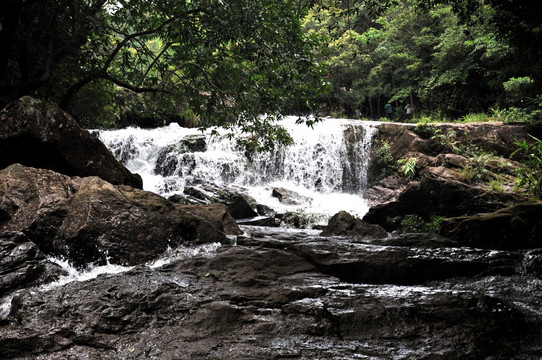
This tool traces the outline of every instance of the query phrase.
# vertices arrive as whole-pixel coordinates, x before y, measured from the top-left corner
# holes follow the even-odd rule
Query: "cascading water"
[[[166,196],[181,194],[189,187],[195,187],[205,193],[205,184],[217,184],[247,195],[278,212],[302,211],[308,214],[319,214],[327,218],[342,209],[361,216],[367,211],[367,204],[361,196],[366,186],[366,176],[370,144],[377,127],[375,123],[340,119],[327,119],[315,124],[313,128],[296,124],[296,117],[286,117],[281,123],[293,137],[294,144],[287,147],[279,147],[269,152],[247,154],[235,141],[228,138],[181,127],[174,123],[162,128],[148,130],[133,128],[119,130],[99,131],[98,136],[115,155],[123,163],[133,172],[142,176],[145,189]],[[272,189],[279,187],[298,193],[303,201],[295,204],[284,204],[272,195]]]

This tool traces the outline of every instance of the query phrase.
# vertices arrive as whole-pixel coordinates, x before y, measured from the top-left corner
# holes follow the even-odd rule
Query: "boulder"
[[[328,225],[324,231],[322,231],[321,236],[346,235],[357,238],[366,239],[364,238],[376,239],[385,238],[388,234],[385,229],[378,225],[368,223],[358,218],[353,217],[352,215],[345,211],[341,211],[336,214],[329,220]]]
[[[243,219],[252,218],[258,216],[258,213],[254,210],[243,196],[237,196],[234,201],[227,206],[229,212],[234,219]]]
[[[464,246],[478,247],[492,249],[529,249],[542,247],[542,201],[530,203],[525,203],[511,206],[492,213],[480,214],[446,219],[443,223],[441,234],[457,241]]]
[[[139,175],[133,174],[120,163],[98,138],[81,128],[73,118],[58,107],[52,104],[26,96],[13,102],[0,111],[0,169],[15,163],[20,163],[26,166],[49,169],[70,176],[97,176],[114,185],[123,184],[142,189],[142,180]]]
[[[299,205],[307,202],[311,200],[293,191],[283,188],[274,188],[272,191],[272,196],[278,198],[281,203],[289,205]]]
[[[481,213],[493,212],[524,200],[524,196],[513,193],[495,192],[489,192],[482,188],[470,186],[455,180],[425,178],[420,181],[414,181],[410,183],[397,195],[393,197],[391,201],[373,206],[363,218],[367,222],[380,225],[389,231],[395,230],[396,225],[393,220],[397,217],[401,217],[407,214],[416,214],[427,220],[433,215],[451,217]]]
[[[157,194],[122,185],[113,185],[97,177],[70,177],[48,170],[31,168],[16,164],[0,171],[0,210],[1,215],[0,231],[21,231],[46,254],[54,254],[69,257],[77,266],[94,262],[104,263],[107,259],[113,263],[130,265],[150,260],[161,254],[169,247],[174,247],[187,242],[227,242],[225,235],[241,233],[224,205],[192,206],[175,205]]]

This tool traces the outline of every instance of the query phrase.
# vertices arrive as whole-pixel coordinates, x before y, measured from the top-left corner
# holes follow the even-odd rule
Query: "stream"
[[[30,266],[42,266],[61,275],[46,284],[3,294],[0,300],[0,359],[393,359],[542,359],[542,253],[541,249],[508,251],[462,247],[433,234],[391,234],[379,239],[350,236],[322,236],[320,230],[241,225],[242,234],[229,244],[211,242],[170,248],[155,260],[129,267],[112,264],[75,268],[65,259],[47,257],[30,261]],[[323,224],[340,209],[361,217],[369,209],[364,197],[370,145],[379,124],[347,120],[329,119],[310,128],[295,125],[295,117],[285,118],[284,126],[291,131],[296,144],[288,148],[281,147],[270,153],[246,155],[233,141],[173,125],[151,130],[132,128],[98,132],[100,139],[131,171],[141,174],[145,189],[166,197],[181,196],[188,201],[209,201],[223,190],[245,195],[278,212],[294,211],[312,215],[316,224]],[[283,203],[272,195],[274,188],[283,188],[300,195],[295,203]],[[32,249],[23,242],[11,253],[13,258],[33,259]],[[195,199],[193,194],[207,195]]]

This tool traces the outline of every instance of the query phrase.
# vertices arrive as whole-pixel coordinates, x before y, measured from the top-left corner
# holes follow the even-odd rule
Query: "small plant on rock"
[[[396,173],[397,166],[397,162],[391,153],[389,141],[381,140],[380,142],[380,146],[377,151],[376,156],[375,162],[376,166],[380,169],[380,180],[388,176],[392,175]]]
[[[413,157],[407,159],[405,158],[399,160],[398,163],[400,165],[400,169],[401,173],[408,179],[411,180],[415,178],[416,174],[416,169],[417,159]]]
[[[529,144],[525,141],[521,142],[518,141],[514,144],[518,145],[518,149],[512,153],[512,155],[519,154],[523,155],[521,162],[526,166],[518,170],[518,182],[515,189],[523,188],[528,193],[539,199],[542,199],[542,141],[531,135],[529,136],[535,141]]]
[[[442,221],[444,217],[433,215],[431,216],[429,221],[425,221],[421,216],[414,214],[405,215],[400,222],[400,227],[399,225],[398,231],[402,233],[429,233],[436,234],[440,232]]]

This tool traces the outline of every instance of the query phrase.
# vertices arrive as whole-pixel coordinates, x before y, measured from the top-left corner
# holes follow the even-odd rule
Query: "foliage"
[[[518,170],[518,180],[517,188],[524,188],[526,192],[539,199],[542,199],[542,141],[532,135],[533,142],[528,143],[527,141],[519,142],[518,140],[515,144],[519,147],[513,152],[512,156],[517,154],[522,156],[521,162],[526,166]]]
[[[407,179],[412,180],[416,175],[416,169],[417,159],[413,157],[407,159],[405,158],[399,160],[398,163],[400,166],[400,170],[401,172]]]
[[[460,118],[460,122],[468,123],[479,122],[484,122],[489,121],[489,120],[488,116],[484,113],[469,113]]]
[[[523,108],[515,107],[511,107],[503,109],[495,108],[491,108],[492,118],[496,121],[501,121],[505,123],[520,122],[533,122],[542,120],[542,110],[538,109],[533,111],[529,111]]]
[[[399,225],[398,231],[402,233],[430,233],[435,234],[439,233],[444,217],[433,215],[431,216],[429,221],[425,221],[421,216],[413,214],[405,215],[400,222],[400,227]]]
[[[326,70],[315,61],[313,49],[317,39],[303,34],[301,22],[311,2],[300,0],[267,0],[250,2],[237,0],[182,1],[174,0],[142,1],[84,0],[13,0],[2,10],[0,39],[3,51],[0,56],[0,100],[5,103],[24,94],[31,94],[60,104],[63,108],[81,115],[85,123],[92,121],[99,123],[100,119],[90,119],[91,111],[78,110],[83,103],[81,91],[90,86],[100,86],[111,99],[121,88],[138,95],[130,96],[132,103],[127,102],[128,110],[117,108],[114,116],[120,119],[126,114],[151,119],[152,126],[160,125],[162,114],[179,115],[188,108],[207,125],[230,125],[236,123],[262,141],[269,134],[272,139],[281,139],[283,129],[269,125],[275,119],[261,120],[261,114],[276,114],[282,107],[290,112],[312,112],[316,107],[315,98],[326,90],[321,85]],[[267,147],[272,142],[264,141]],[[16,21],[3,21],[8,18]]]
[[[439,129],[435,129],[435,135],[431,136],[431,140],[434,140],[440,148],[440,152],[445,152],[459,154],[460,152],[459,144],[461,143],[457,139],[457,133],[453,130],[447,131],[444,133]]]
[[[426,121],[420,121],[422,122],[418,122],[414,129],[414,132],[424,139],[429,139],[434,137],[441,133],[440,132],[434,124]]]
[[[379,179],[383,179],[384,178],[395,174],[397,170],[397,161],[391,153],[390,149],[390,145],[388,141],[381,140],[379,144],[378,149],[376,153],[375,166],[380,170]]]

